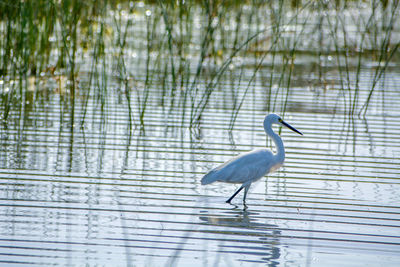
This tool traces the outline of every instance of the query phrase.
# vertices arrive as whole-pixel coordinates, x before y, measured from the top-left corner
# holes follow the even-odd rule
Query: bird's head
[[[301,135],[303,135],[302,133],[287,123],[279,116],[275,114],[270,114],[266,116],[264,120],[264,127],[267,131],[268,128],[271,128],[272,124],[277,124],[282,125]]]

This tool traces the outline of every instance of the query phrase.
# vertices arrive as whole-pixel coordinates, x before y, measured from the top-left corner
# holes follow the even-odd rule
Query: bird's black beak
[[[282,120],[281,119],[280,123],[293,131],[301,135],[303,135],[302,133],[284,121]]]

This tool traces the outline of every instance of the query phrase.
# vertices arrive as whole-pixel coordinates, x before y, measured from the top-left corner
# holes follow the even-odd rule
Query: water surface
[[[212,74],[211,63],[204,63],[201,75],[193,82],[197,64],[190,64],[190,82],[174,81],[168,56],[166,61],[150,58],[151,67],[145,72],[145,61],[131,60],[142,47],[132,38],[124,56],[131,59],[125,62],[133,77],[127,77],[128,85],[121,83],[121,74],[108,65],[93,85],[90,60],[82,59],[76,98],[70,101],[68,76],[29,77],[35,93],[26,89],[22,104],[10,107],[2,106],[2,114],[9,113],[0,125],[0,262],[4,265],[30,265],[197,266],[382,266],[400,266],[400,189],[400,105],[398,59],[391,62],[378,81],[375,75],[382,63],[373,58],[364,60],[360,67],[357,55],[318,55],[309,51],[297,52],[290,76],[284,62],[273,61],[271,54],[259,66],[255,51],[235,57],[235,65],[222,75],[209,96],[207,92]],[[205,186],[200,185],[200,178],[214,167],[242,152],[261,147],[275,148],[262,129],[263,117],[270,112],[279,113],[289,123],[305,134],[300,136],[286,129],[280,130],[286,149],[285,167],[252,185],[247,198],[248,209],[243,208],[240,195],[229,205],[224,202],[238,187],[234,185],[216,183]],[[372,89],[374,93],[365,116],[357,116]],[[12,83],[3,76],[1,84],[2,96],[6,95]],[[283,49],[274,56],[283,60],[291,51]],[[338,58],[349,62],[346,69],[336,66]],[[105,59],[115,56],[115,50],[108,50]],[[131,93],[131,103],[126,99],[126,85]],[[194,48],[193,59],[202,52]],[[162,66],[169,75],[162,77]],[[398,28],[395,29],[394,39],[398,38]]]

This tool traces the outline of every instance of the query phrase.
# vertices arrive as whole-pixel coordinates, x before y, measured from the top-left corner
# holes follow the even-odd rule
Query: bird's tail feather
[[[214,182],[217,181],[218,176],[214,174],[217,171],[213,170],[207,174],[202,178],[201,183],[202,185],[206,185]]]

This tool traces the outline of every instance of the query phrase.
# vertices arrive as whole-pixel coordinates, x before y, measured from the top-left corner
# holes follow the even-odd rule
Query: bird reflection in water
[[[216,239],[220,239],[221,235],[226,240],[222,240],[218,245],[218,253],[239,253],[243,255],[256,256],[261,257],[257,260],[261,263],[268,263],[268,266],[278,266],[278,260],[281,256],[280,249],[281,246],[280,241],[281,232],[276,224],[263,223],[262,221],[268,219],[260,217],[260,213],[234,208],[234,209],[224,212],[216,214],[209,214],[207,210],[201,211],[202,215],[198,218],[207,225],[211,225],[216,227],[216,229],[207,230],[207,232],[212,232],[216,235]],[[228,232],[230,237],[226,239]],[[254,263],[254,258],[250,261]]]

